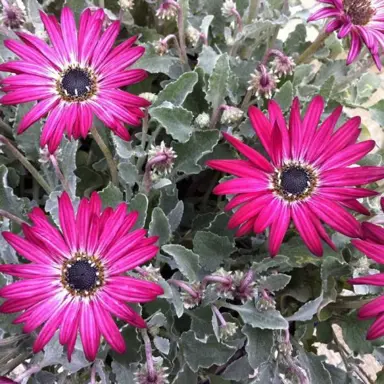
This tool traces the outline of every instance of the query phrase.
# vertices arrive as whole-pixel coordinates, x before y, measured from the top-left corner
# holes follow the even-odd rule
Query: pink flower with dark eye
[[[1,80],[1,90],[6,93],[0,100],[3,105],[11,105],[35,101],[39,101],[22,119],[18,128],[18,134],[22,133],[34,123],[45,116],[48,116],[41,135],[41,147],[48,145],[49,152],[53,154],[59,145],[64,133],[76,139],[86,137],[92,126],[93,115],[95,115],[118,136],[125,140],[130,140],[130,135],[124,123],[138,127],[144,114],[140,108],[151,105],[145,100],[118,88],[136,83],[146,78],[146,71],[139,69],[125,70],[144,54],[144,47],[133,47],[137,37],[132,37],[116,47],[113,47],[120,30],[120,23],[116,20],[101,34],[105,14],[101,8],[93,13],[88,8],[81,14],[78,32],[73,13],[69,8],[64,7],[61,14],[61,26],[54,17],[41,12],[41,17],[51,41],[51,45],[31,34],[22,32],[17,33],[21,41],[9,40],[5,41],[5,46],[19,56],[20,60],[0,64],[0,71],[10,72],[16,74]]]
[[[292,218],[300,235],[312,253],[320,257],[323,252],[322,239],[333,248],[335,247],[323,226],[323,222],[344,235],[355,238],[361,236],[361,226],[348,209],[367,215],[370,213],[357,199],[378,195],[373,191],[355,186],[367,184],[384,178],[384,168],[372,166],[349,167],[372,150],[375,144],[373,140],[356,143],[360,133],[360,117],[354,117],[343,124],[338,130],[334,131],[337,121],[341,114],[342,108],[338,107],[320,124],[320,120],[324,107],[323,97],[317,96],[310,103],[304,116],[300,116],[300,106],[297,98],[293,101],[288,125],[279,106],[275,101],[270,101],[268,107],[269,118],[254,106],[249,109],[249,116],[255,131],[270,158],[270,161],[258,152],[225,132],[224,136],[247,160],[210,160],[207,164],[214,169],[234,175],[236,178],[222,183],[213,190],[217,195],[235,195],[225,209],[238,208],[229,221],[229,228],[240,227],[237,232],[237,236],[243,236],[251,232],[260,233],[269,227],[269,250],[272,256],[276,256]]]
[[[363,234],[363,240],[353,240],[352,244],[359,250],[377,263],[384,265],[384,228],[367,222],[362,224]],[[367,339],[372,340],[384,336],[384,294],[361,307],[358,313],[360,319],[377,318],[368,330]],[[384,273],[379,273],[377,274],[356,278],[348,280],[352,284],[359,284],[379,286],[384,286]]]
[[[321,3],[325,3],[325,7],[322,8],[309,17],[308,21],[313,21],[325,18],[330,20],[326,27],[326,32],[331,33],[338,30],[338,38],[342,39],[349,36],[351,41],[349,53],[347,59],[347,64],[351,63],[356,59],[362,48],[364,43],[370,52],[378,68],[381,69],[380,55],[379,51],[384,45],[384,0],[317,0]]]
[[[59,342],[67,347],[67,355],[70,360],[79,332],[86,358],[92,362],[97,354],[101,336],[119,353],[123,353],[126,347],[124,339],[113,319],[112,315],[136,327],[145,328],[147,323],[125,303],[143,303],[151,301],[163,293],[163,289],[155,283],[141,280],[125,275],[125,273],[150,260],[158,253],[157,237],[147,238],[145,229],[133,229],[138,217],[138,212],[127,213],[127,205],[123,202],[114,210],[110,208],[102,210],[100,196],[95,192],[90,199],[82,198],[76,215],[68,194],[64,193],[59,200],[59,216],[61,231],[54,227],[41,209],[35,208],[30,215],[33,226],[23,225],[24,238],[9,232],[3,232],[3,236],[18,253],[31,263],[16,265],[0,265],[0,272],[12,275],[22,279],[0,289],[0,297],[7,299],[0,307],[0,313],[9,313],[22,312],[13,323],[24,323],[23,331],[28,333],[42,327],[33,347],[35,353],[41,351],[59,328]]]

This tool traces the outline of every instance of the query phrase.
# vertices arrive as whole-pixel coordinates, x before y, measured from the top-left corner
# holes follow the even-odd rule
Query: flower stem
[[[31,174],[34,178],[46,192],[49,195],[52,191],[51,187],[48,184],[39,173],[37,169],[31,164],[27,158],[23,156],[23,155],[5,136],[1,135],[0,136],[0,142],[1,142],[6,145],[15,158],[17,158],[22,164]]]
[[[241,16],[237,10],[236,9],[232,9],[232,13],[235,17],[237,22],[238,30],[238,32],[242,32],[243,28],[243,24]]]
[[[0,120],[0,129],[3,131],[4,135],[10,138],[13,138],[13,132],[11,127],[1,119]]]
[[[27,224],[27,222],[16,216],[4,210],[0,209],[0,217],[4,217],[9,219],[9,220],[13,221],[21,226],[23,224]]]
[[[141,329],[141,333],[145,346],[145,351],[147,363],[147,367],[148,377],[149,382],[155,382],[156,378],[156,371],[154,367],[151,342],[146,329]]]
[[[162,44],[166,44],[168,48],[169,47],[169,43],[172,39],[173,40],[181,62],[184,62],[184,58],[181,50],[180,45],[177,38],[174,34],[170,34],[163,39],[161,41]]]
[[[224,327],[228,324],[227,323],[219,310],[215,305],[212,305],[211,307],[213,312],[214,312],[220,322],[220,324],[223,328]]]
[[[325,40],[329,35],[328,33],[324,32],[320,32],[318,36],[317,37],[307,49],[300,55],[296,61],[297,65],[301,64],[308,60],[310,57],[314,55],[323,44]]]
[[[97,367],[95,363],[92,366],[91,371],[90,384],[96,384],[96,369]]]
[[[198,293],[191,287],[186,283],[182,281],[178,280],[171,279],[167,281],[169,282],[168,283],[172,284],[180,288],[186,292],[192,297],[196,299],[197,297],[198,299]]]
[[[42,367],[38,365],[35,365],[28,369],[18,376],[15,380],[17,382],[21,382],[24,378],[28,378],[32,375],[36,373],[41,371]]]
[[[68,183],[63,174],[58,163],[57,157],[53,154],[51,156],[50,154],[50,159],[55,170],[55,172],[61,183],[65,191],[70,195],[71,195],[71,192]]]
[[[109,149],[98,132],[96,128],[97,127],[92,127],[91,132],[94,139],[103,153],[105,157],[110,171],[112,183],[117,186],[118,186],[118,172],[117,167],[113,159],[113,157]]]
[[[179,40],[180,50],[181,60],[184,64],[188,65],[188,59],[186,51],[185,29],[184,20],[184,15],[182,7],[175,1],[168,1],[170,2],[175,5],[175,6],[178,10],[178,15],[177,22],[178,26]]]
[[[239,289],[239,292],[243,293],[253,281],[254,279],[254,274],[252,270],[249,270],[244,277],[241,282],[238,291]]]
[[[240,107],[243,111],[246,111],[250,103],[251,99],[253,95],[253,90],[251,89],[249,90],[247,90],[247,92],[245,96]]]
[[[251,24],[255,18],[256,17],[259,6],[260,0],[250,0],[249,2],[248,15],[246,23],[249,24]]]

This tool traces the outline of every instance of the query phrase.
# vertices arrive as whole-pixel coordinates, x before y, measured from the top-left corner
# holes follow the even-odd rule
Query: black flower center
[[[90,291],[96,287],[97,279],[97,275],[98,269],[95,264],[87,260],[81,260],[68,265],[66,275],[66,281],[69,287],[74,290],[79,291]]]
[[[316,170],[309,165],[298,162],[286,163],[281,169],[276,170],[271,179],[272,185],[274,192],[288,202],[292,202],[305,199],[311,196],[318,183],[318,175]]]
[[[344,0],[343,5],[345,13],[349,16],[351,20],[354,25],[366,25],[372,18],[372,16],[376,13],[374,8],[372,8],[371,4],[371,0]]]
[[[66,92],[69,96],[81,97],[88,93],[91,89],[92,81],[88,73],[82,69],[74,68],[76,69],[71,69],[64,74],[61,81],[61,86]]]
[[[57,90],[61,97],[66,101],[83,101],[88,99],[96,93],[97,89],[96,82],[96,78],[94,74],[91,69],[72,65],[62,72],[57,82]]]
[[[304,192],[308,187],[309,177],[306,171],[303,168],[295,167],[293,168],[289,168],[283,171],[281,177],[281,186],[284,191],[289,194],[298,195]]]

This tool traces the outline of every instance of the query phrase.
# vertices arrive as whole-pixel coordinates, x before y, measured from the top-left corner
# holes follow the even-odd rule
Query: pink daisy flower
[[[370,52],[378,68],[381,69],[381,65],[379,52],[379,48],[384,46],[384,0],[317,0],[321,3],[325,3],[326,7],[322,8],[309,17],[308,21],[313,21],[325,18],[333,19],[326,25],[326,32],[331,33],[338,30],[338,38],[342,39],[347,36],[350,36],[351,43],[349,53],[347,59],[347,65],[351,64],[357,57],[361,50],[364,43]]]
[[[277,254],[285,234],[292,219],[300,235],[312,253],[320,257],[323,253],[322,240],[335,248],[322,223],[349,237],[359,237],[361,231],[359,222],[346,210],[351,209],[363,214],[370,213],[357,199],[376,195],[376,192],[355,186],[373,182],[384,177],[384,168],[372,166],[362,167],[349,167],[372,150],[375,144],[372,140],[356,143],[359,133],[360,117],[355,117],[347,121],[334,133],[334,129],[342,110],[339,106],[320,125],[320,120],[324,105],[323,99],[318,95],[310,103],[304,117],[300,117],[300,106],[297,98],[293,101],[288,126],[276,101],[270,101],[268,107],[269,119],[256,107],[249,108],[249,116],[257,135],[270,158],[270,162],[261,154],[225,132],[224,136],[247,160],[211,160],[207,164],[214,169],[237,176],[235,179],[223,182],[214,189],[214,193],[221,195],[236,195],[226,207],[226,211],[238,208],[229,221],[229,228],[240,227],[236,236],[242,236],[251,232],[260,233],[270,226],[269,243],[269,251],[273,257]]]
[[[35,122],[47,115],[41,138],[41,147],[47,145],[52,154],[57,148],[65,131],[70,138],[86,137],[91,127],[94,114],[118,136],[127,141],[131,138],[123,123],[139,127],[143,113],[140,107],[147,107],[150,103],[143,99],[118,88],[136,83],[146,78],[146,71],[139,69],[125,70],[144,54],[144,47],[132,47],[137,37],[130,38],[115,48],[113,46],[120,30],[120,23],[116,20],[101,34],[105,14],[102,8],[93,13],[88,8],[81,14],[79,28],[77,32],[73,12],[65,6],[61,14],[61,26],[54,17],[41,12],[41,17],[53,46],[31,34],[22,32],[17,33],[21,41],[7,40],[5,46],[19,56],[21,60],[0,64],[0,71],[10,72],[16,74],[1,81],[1,90],[7,94],[0,99],[0,103],[8,105],[37,101],[39,102],[24,116],[18,128],[18,134],[22,133]]]
[[[137,212],[127,213],[127,205],[123,202],[115,210],[108,208],[102,211],[100,196],[95,192],[90,199],[82,198],[76,216],[68,194],[64,193],[59,200],[59,216],[61,232],[50,223],[41,209],[34,209],[30,215],[33,226],[23,225],[24,238],[9,232],[2,233],[4,237],[17,252],[31,263],[16,265],[0,265],[0,271],[23,279],[0,289],[0,297],[7,299],[0,307],[0,313],[13,313],[23,311],[13,323],[24,323],[23,331],[28,333],[42,327],[33,347],[35,353],[41,351],[60,327],[59,339],[61,344],[67,346],[67,355],[70,360],[79,331],[86,358],[91,361],[95,359],[99,347],[101,335],[118,353],[124,353],[126,345],[117,325],[113,322],[112,314],[135,327],[145,328],[146,324],[142,318],[128,306],[124,302],[137,303],[150,302],[163,293],[163,289],[155,283],[141,280],[123,274],[150,260],[157,254],[156,237],[145,238],[146,232],[143,228],[132,231],[138,216]]]
[[[362,224],[363,236],[363,240],[352,240],[352,244],[359,250],[377,263],[384,265],[384,228],[367,222]],[[384,336],[384,294],[361,307],[358,313],[360,319],[367,319],[376,317],[376,319],[369,329],[367,335],[367,340],[372,340]],[[351,279],[348,281],[352,284],[364,284],[378,286],[384,286],[384,273],[378,273],[378,274]]]

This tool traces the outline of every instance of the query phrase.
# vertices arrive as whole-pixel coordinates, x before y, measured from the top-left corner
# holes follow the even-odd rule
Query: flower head
[[[261,64],[258,70],[256,69],[254,73],[251,76],[251,80],[248,81],[249,87],[247,88],[258,96],[261,96],[267,98],[271,98],[273,92],[276,88],[278,80],[276,76],[272,72],[268,72],[265,66]]]
[[[157,55],[162,56],[168,52],[168,43],[162,39],[159,40],[154,43],[154,48]]]
[[[295,67],[295,63],[291,57],[285,55],[281,52],[274,49],[274,53],[275,57],[273,62],[272,63],[273,70],[275,74],[279,77],[290,75],[292,75],[293,71]]]
[[[134,0],[118,0],[119,5],[122,10],[132,10],[134,7]]]
[[[210,121],[210,117],[208,113],[204,112],[197,116],[194,122],[197,127],[201,129],[206,128],[209,126]]]
[[[221,122],[224,124],[232,124],[238,122],[243,118],[244,112],[240,109],[236,107],[226,106],[225,107],[221,118]]]
[[[235,13],[237,11],[236,7],[236,3],[232,0],[225,0],[221,9],[222,15],[225,17],[230,17],[234,15],[234,11]]]
[[[158,174],[163,176],[169,174],[172,170],[174,161],[177,157],[176,153],[172,147],[166,147],[163,140],[159,146],[152,146],[148,153],[149,157],[148,158],[148,163],[153,171]]]
[[[173,0],[164,0],[157,11],[156,12],[156,16],[161,19],[171,20],[176,18],[178,14],[180,6]]]
[[[91,361],[95,359],[99,347],[101,335],[118,353],[123,353],[126,347],[125,342],[117,326],[113,320],[112,315],[134,326],[142,328],[146,327],[144,320],[125,303],[150,302],[163,293],[162,288],[156,284],[124,275],[124,273],[152,259],[157,254],[156,237],[146,238],[146,231],[142,229],[132,230],[138,217],[137,212],[127,213],[127,205],[122,203],[115,210],[111,208],[101,209],[102,202],[98,194],[94,193],[90,200],[83,198],[75,215],[74,208],[68,195],[64,193],[59,199],[59,216],[61,231],[54,227],[39,208],[34,209],[30,215],[33,226],[23,225],[24,238],[9,232],[3,232],[3,236],[14,249],[31,263],[16,265],[0,265],[0,272],[12,275],[23,279],[0,289],[0,297],[7,299],[0,307],[0,313],[13,313],[23,311],[13,322],[24,323],[24,332],[31,332],[42,326],[33,348],[34,353],[41,351],[60,327],[59,339],[61,344],[67,346],[67,353],[70,360],[79,332],[86,358]]]
[[[221,325],[220,328],[220,337],[224,340],[226,340],[232,336],[236,333],[238,327],[236,323],[230,322],[226,322],[225,325]]]
[[[363,235],[361,240],[353,240],[352,244],[359,250],[377,263],[384,265],[384,228],[380,226],[366,222],[362,224]],[[369,329],[367,335],[367,339],[372,340],[384,336],[384,295],[382,295],[361,307],[358,313],[360,319],[376,318],[376,319]],[[384,286],[384,273],[379,273],[377,274],[360,277],[349,280],[350,284],[360,284],[378,286]]]
[[[80,25],[77,33],[73,12],[65,6],[61,14],[61,25],[53,18],[41,12],[41,17],[50,38],[52,46],[28,33],[18,32],[21,41],[9,40],[5,42],[6,47],[18,55],[22,60],[0,64],[0,71],[15,73],[1,81],[1,88],[6,94],[0,99],[0,103],[8,105],[39,101],[23,118],[18,128],[18,133],[22,133],[38,120],[47,115],[41,138],[41,147],[47,145],[50,153],[56,152],[65,131],[69,137],[77,138],[86,137],[91,128],[93,115],[95,115],[118,136],[125,140],[130,140],[130,135],[124,123],[139,127],[143,113],[140,108],[149,106],[147,101],[117,88],[141,81],[148,75],[141,69],[125,70],[144,54],[144,47],[132,47],[137,37],[131,38],[116,47],[113,46],[120,29],[120,23],[116,20],[101,34],[105,14],[102,8],[92,13],[88,8],[80,15]]]
[[[2,0],[3,8],[2,16],[1,21],[6,27],[14,30],[18,30],[23,26],[26,21],[26,11],[24,3],[20,0],[15,0],[14,4],[9,4],[7,0]]]
[[[313,21],[326,18],[331,19],[326,26],[326,32],[331,33],[338,30],[338,38],[342,39],[349,36],[351,41],[349,53],[347,59],[347,64],[351,63],[356,59],[360,52],[363,44],[365,44],[370,52],[378,68],[381,69],[381,66],[379,49],[382,44],[382,35],[384,31],[383,19],[384,15],[384,2],[380,0],[329,0],[326,7],[322,8],[309,17],[308,21]]]
[[[374,182],[384,177],[384,167],[368,166],[350,167],[371,151],[376,143],[372,140],[356,143],[360,131],[359,127],[361,119],[357,117],[350,119],[334,133],[334,129],[342,111],[341,107],[336,108],[320,125],[320,121],[324,106],[324,100],[319,95],[310,102],[305,115],[301,118],[299,100],[295,99],[292,105],[288,125],[279,106],[275,101],[270,101],[268,107],[269,118],[254,106],[249,109],[250,120],[257,135],[271,160],[269,160],[252,148],[224,132],[224,136],[247,160],[212,160],[207,163],[210,167],[237,176],[232,180],[226,181],[217,186],[213,191],[219,195],[234,195],[225,210],[237,209],[228,224],[231,229],[240,226],[236,236],[243,236],[252,232],[261,233],[269,226],[269,250],[272,256],[276,255],[292,219],[304,242],[313,254],[321,256],[323,252],[322,240],[335,248],[322,223],[345,235],[354,238],[361,236],[360,224],[348,210],[353,210],[362,214],[370,213],[357,199],[378,195],[369,189],[356,187]]]
[[[150,374],[146,363],[135,373],[135,380],[136,384],[168,384],[169,382],[168,378],[169,374],[167,372],[168,368],[164,367],[159,364],[154,364],[154,371],[155,377],[150,377]]]
[[[198,43],[201,37],[201,33],[195,28],[193,26],[189,25],[186,30],[186,37],[187,39],[194,48]]]

